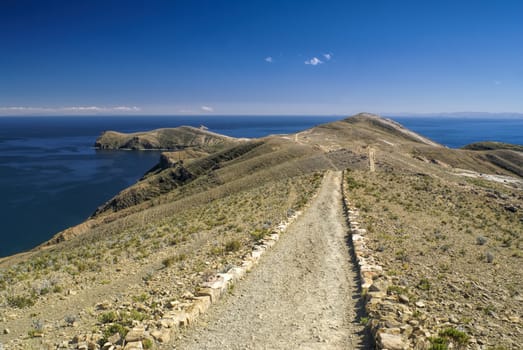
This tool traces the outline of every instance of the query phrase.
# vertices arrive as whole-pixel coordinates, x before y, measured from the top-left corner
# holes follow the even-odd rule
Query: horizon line
[[[132,114],[122,113],[78,113],[74,114],[58,113],[57,114],[43,113],[0,114],[0,118],[3,117],[82,117],[155,117],[220,117],[231,116],[238,117],[242,116],[247,117],[264,117],[277,116],[300,117],[348,117],[363,113],[369,113],[387,117],[389,116],[396,117],[429,117],[433,116],[450,117],[465,117],[468,115],[473,117],[486,116],[506,116],[523,117],[523,112],[493,112],[471,111],[441,112],[373,112],[361,111],[353,113],[336,113],[322,114],[300,113],[236,113],[200,113],[196,114],[190,113],[136,113]]]

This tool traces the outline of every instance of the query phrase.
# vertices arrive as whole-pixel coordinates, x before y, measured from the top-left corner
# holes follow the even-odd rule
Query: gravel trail
[[[346,240],[348,231],[343,214],[340,186],[341,182],[341,172],[330,172],[326,175],[318,195],[297,221],[289,227],[278,243],[262,257],[260,262],[247,277],[236,285],[232,293],[211,308],[207,314],[200,318],[195,326],[191,327],[169,348],[175,349],[370,349],[364,336],[364,331],[357,319],[360,297],[357,285],[357,275],[353,267]]]

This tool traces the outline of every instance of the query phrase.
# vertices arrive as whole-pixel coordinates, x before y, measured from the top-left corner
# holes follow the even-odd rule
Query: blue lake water
[[[96,208],[121,190],[135,182],[159,160],[158,152],[97,151],[92,148],[95,140],[104,129],[131,132],[183,125],[205,125],[212,131],[236,137],[259,137],[277,133],[290,133],[342,118],[338,117],[297,117],[280,116],[234,117],[228,116],[196,117],[0,117],[0,193],[2,197],[0,204],[0,257],[31,248],[48,239],[54,234],[87,218]],[[433,118],[391,117],[407,127],[449,147],[459,147],[472,142],[483,140],[493,140],[519,144],[523,144],[523,119]]]

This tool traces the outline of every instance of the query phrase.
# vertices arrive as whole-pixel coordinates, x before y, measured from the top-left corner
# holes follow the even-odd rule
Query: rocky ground
[[[289,228],[276,245],[247,277],[233,289],[225,300],[215,307],[193,327],[182,334],[182,338],[173,344],[176,349],[367,349],[371,346],[365,335],[364,327],[360,322],[362,307],[357,275],[352,264],[347,243],[348,230],[343,215],[340,189],[341,181],[341,172],[327,174],[319,194],[300,218]]]
[[[364,325],[380,348],[445,350],[459,348],[485,350],[519,349],[523,343],[523,292],[521,263],[523,258],[523,156],[518,149],[495,144],[478,150],[450,150],[375,115],[363,114],[338,122],[322,125],[299,133],[241,142],[231,148],[192,154],[196,159],[181,163],[179,153],[146,177],[150,181],[132,186],[123,206],[111,206],[85,222],[59,234],[37,250],[0,260],[0,349],[90,349],[119,350],[165,348],[296,348],[370,348],[372,344],[364,336]],[[311,202],[326,172],[347,169],[343,179],[348,228],[341,207],[339,173],[328,175],[319,196]],[[311,206],[276,244],[287,222],[306,206]],[[350,231],[354,250],[351,257],[345,240]],[[259,261],[245,281],[237,281]],[[197,321],[199,315],[210,308],[210,313]],[[360,296],[357,273],[362,283]]]
[[[365,171],[349,172],[346,179],[349,199],[360,212],[359,222],[367,231],[368,246],[383,268],[382,285],[374,289],[377,294],[382,293],[393,314],[378,310],[375,315],[382,315],[387,327],[408,327],[409,332],[402,335],[420,348],[444,349],[452,347],[476,349],[519,349],[523,343],[523,283],[521,265],[523,257],[523,193],[511,183],[450,175],[403,171],[390,169],[373,173]]]
[[[281,220],[292,215],[312,197],[321,181],[321,173],[310,176],[279,181],[200,205],[192,206],[177,202],[158,207],[157,212],[137,213],[135,217],[116,222],[117,226],[110,228],[111,235],[106,235],[105,231],[93,232],[92,240],[79,242],[66,242],[59,249],[54,247],[35,253],[26,260],[8,265],[1,275],[0,343],[6,349],[34,349],[79,348],[84,344],[99,347],[111,339],[116,346],[121,346],[127,333],[137,326],[143,325],[147,329],[154,330],[160,320],[170,312],[186,308],[191,302],[200,284],[219,272],[241,263],[243,259],[262,238]],[[154,344],[158,341],[149,334],[147,344]],[[152,222],[150,216],[162,218]]]

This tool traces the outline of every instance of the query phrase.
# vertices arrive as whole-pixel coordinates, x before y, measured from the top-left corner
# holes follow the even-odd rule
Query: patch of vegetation
[[[249,233],[253,241],[258,242],[262,240],[268,233],[268,230],[266,229],[257,229],[255,230],[254,230]]]
[[[233,239],[233,240],[228,241],[225,245],[225,250],[228,252],[234,252],[239,250],[241,246],[241,242],[238,240]]]
[[[362,316],[359,320],[360,324],[365,325],[367,325],[370,320],[369,317]]]
[[[449,327],[439,332],[439,336],[442,337],[446,338],[451,340],[458,345],[465,345],[468,341],[470,337],[464,332],[459,330],[455,328]]]
[[[23,296],[19,295],[21,296],[8,296],[7,299],[7,304],[11,307],[19,308],[20,309],[30,307],[34,305],[36,301],[36,297],[31,297]]]
[[[143,293],[139,295],[137,295],[132,297],[132,300],[135,302],[139,302],[143,303],[149,299],[149,295],[147,293]]]
[[[142,344],[145,350],[146,349],[152,349],[154,344],[152,340],[147,338],[142,340]]]
[[[125,338],[129,330],[121,324],[116,323],[110,325],[104,329],[102,333],[102,337],[99,343],[101,345],[105,344],[107,341],[107,339],[115,334],[120,334],[120,337]]]
[[[427,278],[423,278],[418,282],[417,287],[419,289],[427,291],[430,290],[431,286],[430,282]]]
[[[38,319],[34,319],[36,320],[32,320],[32,329],[28,331],[28,336],[32,338],[40,336],[42,336],[44,327],[44,322]]]
[[[99,315],[98,319],[100,323],[104,324],[116,322],[119,318],[118,314],[114,311],[107,311],[109,312],[105,312]]]
[[[448,350],[449,346],[448,348],[449,343],[447,339],[440,337],[430,337],[429,340],[431,345],[429,349],[430,350]]]

